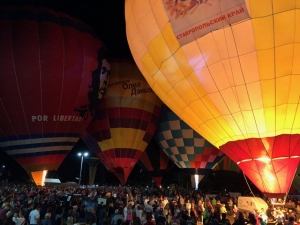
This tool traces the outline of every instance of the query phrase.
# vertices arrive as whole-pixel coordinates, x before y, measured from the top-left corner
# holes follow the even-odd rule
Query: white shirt
[[[38,210],[36,209],[34,210],[32,210],[29,215],[29,218],[30,224],[38,224],[37,220],[40,218],[40,214]]]
[[[17,217],[12,217],[12,221],[17,225],[22,225],[24,221],[24,225],[25,225],[25,218],[24,217],[18,218],[20,217],[15,218]]]

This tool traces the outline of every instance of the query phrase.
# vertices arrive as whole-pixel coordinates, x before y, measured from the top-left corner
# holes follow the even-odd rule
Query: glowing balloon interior
[[[33,172],[47,170],[56,170],[77,141],[91,120],[93,112],[99,105],[105,91],[109,73],[109,65],[106,59],[106,51],[100,40],[96,38],[93,31],[83,23],[63,13],[57,13],[49,9],[26,6],[22,7],[8,7],[0,9],[0,101],[0,148],[18,162],[26,171]],[[35,174],[44,174],[40,172]]]
[[[299,1],[294,0],[280,1],[233,0],[201,1],[186,0],[188,1],[167,0],[151,1],[127,0],[125,4],[126,30],[128,42],[134,59],[140,70],[154,91],[166,105],[193,129],[215,146],[219,148],[234,161],[261,191],[269,196],[285,195],[288,191],[299,163],[300,149],[299,143],[300,123],[299,90],[300,76],[300,24]]]

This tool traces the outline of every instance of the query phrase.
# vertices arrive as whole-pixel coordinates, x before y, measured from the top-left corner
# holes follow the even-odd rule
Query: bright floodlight
[[[81,156],[85,156],[85,157],[89,155],[89,153],[88,152],[82,153],[80,152],[76,155]]]

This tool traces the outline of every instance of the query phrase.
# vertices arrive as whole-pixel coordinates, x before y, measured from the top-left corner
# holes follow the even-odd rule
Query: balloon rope
[[[251,188],[244,173],[243,171],[243,173],[244,177],[249,189],[253,196],[254,197],[255,197],[254,193],[253,193]]]

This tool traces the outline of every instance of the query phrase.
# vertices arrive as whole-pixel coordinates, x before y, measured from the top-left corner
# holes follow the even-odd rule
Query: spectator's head
[[[95,211],[93,207],[90,207],[89,210],[90,213],[93,214],[94,214]]]
[[[66,223],[68,225],[73,225],[74,224],[74,220],[73,216],[68,216]]]
[[[146,220],[149,221],[151,221],[152,217],[152,215],[148,214],[146,216]]]
[[[163,215],[163,209],[159,209],[158,213],[159,215]]]
[[[6,217],[8,219],[9,219],[13,217],[13,212],[9,210],[8,212],[7,210]]]

